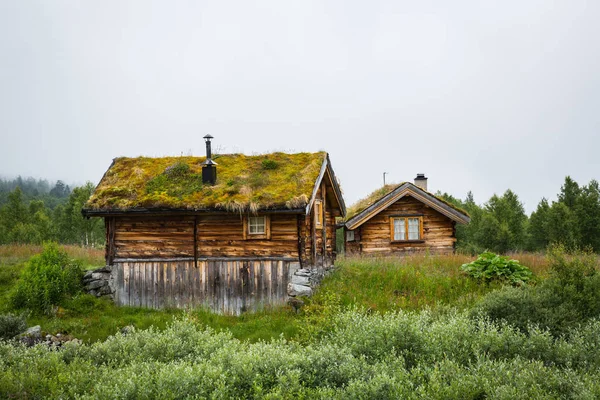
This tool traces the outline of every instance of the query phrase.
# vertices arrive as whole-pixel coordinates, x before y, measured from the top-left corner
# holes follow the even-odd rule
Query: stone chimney
[[[426,191],[427,191],[427,177],[425,177],[425,174],[420,173],[419,175],[418,173],[414,181],[415,186],[416,186]]]
[[[204,138],[206,145],[206,160],[202,164],[202,180],[204,184],[214,185],[216,181],[217,177],[216,163],[212,160],[211,141],[214,138],[208,133]]]

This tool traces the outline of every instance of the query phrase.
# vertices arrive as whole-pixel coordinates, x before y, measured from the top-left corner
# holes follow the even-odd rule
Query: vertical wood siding
[[[205,307],[216,313],[238,315],[245,311],[252,311],[284,304],[287,299],[287,286],[293,274],[299,267],[299,262],[285,259],[245,260],[240,259],[236,260],[198,260],[196,268],[193,260],[174,261],[173,260],[138,260],[115,262],[113,269],[115,290],[115,302],[119,305],[153,308],[168,308]]]

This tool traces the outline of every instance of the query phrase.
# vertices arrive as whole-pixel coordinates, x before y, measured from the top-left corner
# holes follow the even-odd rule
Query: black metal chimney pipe
[[[216,166],[217,164],[212,160],[211,141],[213,138],[209,133],[203,137],[206,143],[206,160],[202,164],[202,180],[204,184],[208,184],[213,185],[216,183],[217,175]]]
[[[204,136],[204,137],[206,144],[206,159],[209,160],[212,158],[211,144],[211,140],[214,138],[209,134],[208,134]]]

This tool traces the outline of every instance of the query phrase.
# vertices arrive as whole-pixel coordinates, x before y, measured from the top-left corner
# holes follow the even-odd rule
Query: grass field
[[[253,342],[264,339],[283,337],[293,339],[310,332],[306,325],[322,323],[327,317],[326,310],[333,303],[341,309],[357,307],[380,313],[395,310],[419,310],[426,307],[435,308],[441,305],[466,308],[483,295],[499,286],[478,284],[460,273],[460,265],[472,261],[473,257],[461,255],[415,255],[402,258],[353,258],[339,257],[336,271],[325,279],[315,296],[308,300],[305,311],[297,314],[288,306],[252,314],[246,314],[239,317],[218,315],[202,310],[193,310],[186,313],[199,325],[210,327],[218,331],[227,330],[236,338]],[[126,307],[116,307],[109,301],[82,294],[71,300],[51,316],[29,316],[28,325],[41,325],[43,331],[51,333],[67,333],[88,342],[103,340],[125,326],[132,325],[141,330],[152,326],[163,330],[173,318],[185,314],[180,310],[154,310]],[[10,311],[7,299],[10,291],[16,282],[29,257],[42,251],[40,246],[18,245],[0,246],[0,312]],[[67,253],[87,269],[104,265],[103,250],[66,246]],[[538,277],[544,277],[547,273],[547,263],[544,257],[538,254],[518,254],[513,256],[531,268]]]

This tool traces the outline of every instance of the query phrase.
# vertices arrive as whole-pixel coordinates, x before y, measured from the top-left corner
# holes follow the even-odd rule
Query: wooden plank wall
[[[282,259],[260,260],[237,260],[198,260],[196,268],[193,260],[148,260],[115,262],[113,272],[115,276],[115,302],[119,305],[152,308],[168,308],[206,307],[216,313],[238,315],[245,311],[253,311],[286,303],[287,297],[287,287],[292,275],[299,267],[299,262]]]
[[[346,252],[351,253],[358,253],[376,255],[381,255],[406,252],[428,250],[435,253],[448,253],[454,250],[455,237],[454,224],[452,220],[421,202],[409,196],[402,198],[360,226],[355,232],[355,241],[346,243]],[[423,241],[419,243],[411,243],[391,242],[390,237],[390,217],[402,214],[423,214]]]

